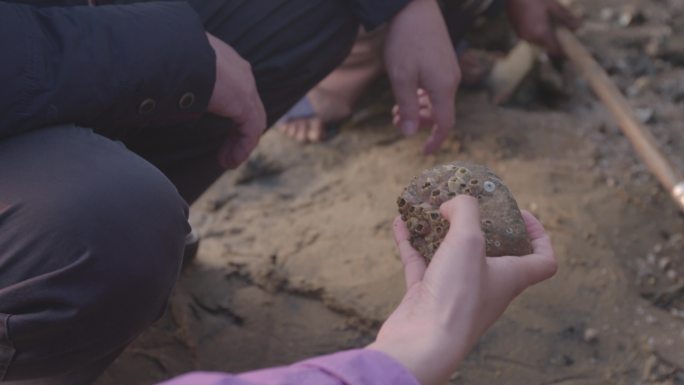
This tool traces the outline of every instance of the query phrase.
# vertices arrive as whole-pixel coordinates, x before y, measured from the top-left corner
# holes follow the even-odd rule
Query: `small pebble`
[[[632,97],[637,96],[643,92],[650,85],[650,81],[647,77],[643,76],[635,80],[633,84],[627,89],[628,96]]]
[[[628,13],[623,13],[619,16],[618,20],[618,24],[622,27],[626,27],[630,25],[632,20],[632,15],[631,15]]]
[[[657,259],[656,258],[655,254],[651,253],[649,253],[646,258],[647,263],[651,265],[655,265]]]
[[[671,269],[669,269],[666,273],[667,278],[673,281],[675,281],[677,278],[677,273],[675,270]]]
[[[658,364],[658,360],[656,356],[655,355],[651,355],[646,359],[642,373],[642,380],[645,381],[650,379],[651,375]]]
[[[662,252],[663,247],[662,244],[659,243],[655,245],[654,244],[653,251],[656,254],[660,254],[658,253]]]
[[[661,270],[665,271],[666,270],[670,267],[670,259],[666,257],[662,257],[658,262],[658,266]]]
[[[652,39],[646,44],[645,51],[648,56],[653,57],[659,56],[661,52],[662,48],[662,43],[663,42],[658,39]]]
[[[606,8],[601,9],[600,13],[600,17],[602,21],[608,22],[612,20],[613,19],[615,15],[615,11],[611,8],[606,7]]]
[[[638,120],[643,123],[651,123],[655,121],[655,113],[653,109],[651,108],[635,108],[634,112]]]
[[[666,365],[661,363],[657,368],[656,371],[656,376],[659,378],[664,378],[669,375],[672,371],[671,368]],[[671,382],[666,382],[662,384],[668,385],[670,384],[675,385]]]
[[[584,335],[583,337],[585,342],[592,343],[597,341],[599,333],[598,330],[592,328],[588,328],[584,331]]]
[[[636,9],[630,6],[624,9],[621,13],[618,18],[618,24],[622,27],[626,27],[644,23],[646,21],[644,15],[641,11]]]

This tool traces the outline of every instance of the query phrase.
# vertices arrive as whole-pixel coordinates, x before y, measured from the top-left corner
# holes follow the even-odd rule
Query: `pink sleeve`
[[[411,373],[400,364],[383,353],[377,351],[365,349],[358,349],[319,357],[287,366],[267,369],[235,375],[220,373],[197,372],[178,377],[159,385],[420,385]]]

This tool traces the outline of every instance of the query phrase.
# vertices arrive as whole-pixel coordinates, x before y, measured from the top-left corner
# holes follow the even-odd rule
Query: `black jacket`
[[[0,2],[0,139],[31,129],[63,123],[72,123],[95,128],[156,126],[194,119],[204,113],[212,93],[215,77],[215,57],[206,37],[202,22],[191,6],[183,1],[138,2],[109,0],[97,2],[98,6],[88,6],[88,0],[17,0]],[[371,29],[385,22],[410,0],[345,0],[366,28]]]

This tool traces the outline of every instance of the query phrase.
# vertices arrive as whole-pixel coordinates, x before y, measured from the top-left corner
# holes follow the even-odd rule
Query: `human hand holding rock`
[[[402,364],[413,373],[422,385],[441,385],[445,383],[477,341],[504,311],[513,299],[528,287],[549,278],[554,275],[557,267],[551,243],[540,222],[528,212],[522,213],[534,250],[532,254],[521,257],[485,257],[485,247],[484,236],[481,230],[479,209],[476,198],[461,195],[443,204],[440,209],[441,213],[451,224],[447,234],[428,267],[425,260],[410,244],[408,229],[401,219],[397,218],[394,223],[395,238],[404,267],[407,291],[401,303],[383,325],[375,341],[367,348],[382,351]]]

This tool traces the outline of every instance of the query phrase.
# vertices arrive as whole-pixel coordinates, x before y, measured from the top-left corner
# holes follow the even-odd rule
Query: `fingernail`
[[[414,135],[417,131],[418,128],[416,123],[413,121],[403,121],[401,125],[404,135],[409,136]]]

